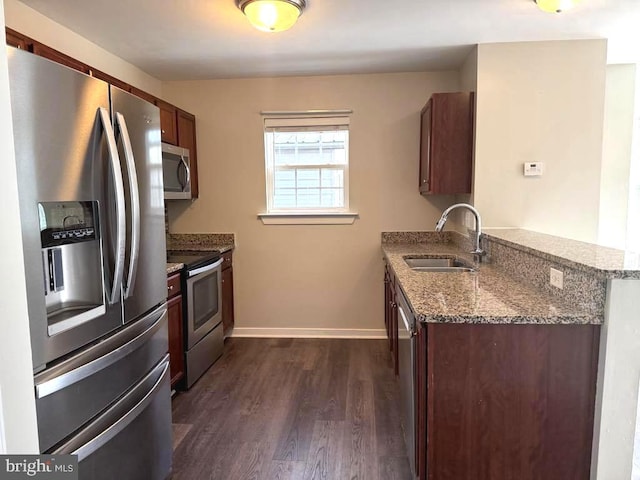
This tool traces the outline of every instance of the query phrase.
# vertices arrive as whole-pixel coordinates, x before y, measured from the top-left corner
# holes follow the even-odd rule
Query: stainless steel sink
[[[415,271],[436,272],[473,272],[476,270],[464,262],[463,262],[454,258],[432,258],[410,257],[405,257],[404,259],[408,266]]]

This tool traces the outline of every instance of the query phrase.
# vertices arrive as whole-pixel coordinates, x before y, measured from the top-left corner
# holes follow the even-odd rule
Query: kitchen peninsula
[[[607,279],[637,277],[639,271],[625,269],[618,251],[522,230],[507,230],[483,235],[483,244],[488,253],[489,263],[473,264],[469,240],[455,232],[436,232],[382,233],[382,248],[387,268],[387,325],[393,357],[402,368],[402,321],[409,314],[397,312],[404,301],[416,320],[413,363],[415,399],[416,472],[420,478],[467,478],[472,475],[488,478],[588,478],[590,472],[596,394],[601,326],[604,322]],[[452,258],[474,267],[475,273],[414,271],[407,263],[406,258]],[[548,269],[554,267],[564,273],[564,289],[549,286]]]

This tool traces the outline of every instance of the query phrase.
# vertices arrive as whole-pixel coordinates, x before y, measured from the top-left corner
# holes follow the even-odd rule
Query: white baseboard
[[[333,338],[356,339],[383,339],[387,338],[385,329],[324,329],[302,328],[247,328],[235,327],[231,333],[231,337],[262,338]]]

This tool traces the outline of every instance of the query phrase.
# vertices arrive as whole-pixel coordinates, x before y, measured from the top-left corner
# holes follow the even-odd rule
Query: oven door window
[[[218,287],[220,271],[216,271],[195,281],[193,285],[193,329],[196,331],[214,317],[218,313],[219,309]]]

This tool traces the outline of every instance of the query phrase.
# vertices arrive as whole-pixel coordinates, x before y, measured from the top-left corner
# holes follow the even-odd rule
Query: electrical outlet
[[[563,276],[564,276],[562,271],[552,268],[550,268],[550,284],[555,287],[561,289],[563,289]]]

